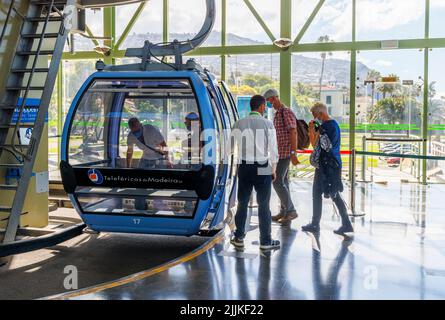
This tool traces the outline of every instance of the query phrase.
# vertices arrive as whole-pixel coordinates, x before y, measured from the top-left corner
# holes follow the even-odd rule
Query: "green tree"
[[[256,87],[263,87],[272,83],[272,79],[271,78],[264,75],[260,75],[248,74],[243,77],[242,84],[255,88]]]
[[[372,123],[380,123],[385,122],[391,124],[397,124],[395,123],[400,122],[404,119],[405,107],[405,100],[401,97],[392,97],[388,98],[385,98],[377,102],[374,106],[370,111],[368,115],[369,121]]]
[[[378,71],[374,69],[370,69],[367,74],[367,79],[365,80],[371,80],[376,82],[379,81],[381,77],[381,73]]]
[[[383,95],[384,100],[388,95],[392,97],[396,96],[401,95],[402,87],[399,83],[383,83],[383,84],[378,85],[377,90],[380,91]],[[389,77],[394,77],[398,78],[399,77],[395,74],[389,74]]]
[[[305,118],[309,119],[311,115],[310,109],[314,102],[317,98],[317,93],[313,90],[312,86],[305,84],[301,82],[297,82],[292,88],[293,105],[296,107],[294,111],[298,114],[296,115],[301,118]]]
[[[231,91],[233,95],[237,96],[242,95],[254,95],[258,93],[255,89],[247,85],[243,85],[238,87],[237,86],[229,85],[230,91]]]

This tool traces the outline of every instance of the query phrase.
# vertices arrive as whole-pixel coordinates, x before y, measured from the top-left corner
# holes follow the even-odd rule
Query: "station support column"
[[[280,98],[283,103],[291,108],[292,76],[292,52],[290,48],[280,53]],[[280,34],[281,38],[285,38],[292,39],[292,0],[281,0],[281,28]]]

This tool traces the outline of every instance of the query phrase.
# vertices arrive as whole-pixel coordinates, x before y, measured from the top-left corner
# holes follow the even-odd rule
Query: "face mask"
[[[142,130],[140,129],[137,131],[133,132],[133,135],[137,138],[139,139],[142,135]]]
[[[269,108],[273,108],[273,106],[271,102],[266,102],[266,107]]]

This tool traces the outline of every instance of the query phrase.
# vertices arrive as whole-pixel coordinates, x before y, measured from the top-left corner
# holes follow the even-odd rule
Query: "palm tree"
[[[383,95],[383,99],[385,99],[387,96],[388,95],[391,97],[396,96],[400,96],[402,93],[402,86],[398,83],[384,83],[380,85],[378,89]],[[392,73],[387,76],[397,78],[399,77],[395,74]]]
[[[319,99],[321,99],[321,94],[322,84],[324,72],[325,64],[325,60],[326,60],[328,56],[332,56],[334,54],[331,52],[322,52],[321,54],[322,64],[320,77],[319,82]],[[328,35],[323,35],[325,36],[320,36],[317,41],[317,43],[325,43],[332,42],[334,41],[330,39]]]
[[[381,77],[381,73],[378,71],[374,69],[370,69],[367,74],[367,76],[366,80],[378,82]]]

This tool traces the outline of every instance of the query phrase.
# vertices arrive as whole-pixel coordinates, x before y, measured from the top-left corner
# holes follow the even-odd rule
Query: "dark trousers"
[[[269,244],[271,241],[271,215],[269,201],[270,203],[272,176],[267,174],[261,174],[261,166],[253,164],[241,164],[238,169],[238,205],[235,217],[235,226],[236,224],[235,238],[243,239],[245,235],[245,228],[248,206],[253,187],[257,193],[258,215],[259,219],[260,239],[260,244]],[[260,170],[260,174],[258,174],[259,168]]]
[[[319,225],[320,223],[322,212],[322,202],[323,192],[322,177],[319,169],[316,169],[314,178],[313,187],[313,210],[312,225]],[[344,201],[342,198],[340,193],[337,193],[337,196],[333,199],[332,199],[337,208],[340,215],[342,221],[342,225],[346,227],[350,227],[352,226],[348,215],[346,206]],[[338,178],[341,179],[341,177]]]
[[[277,165],[276,172],[276,179],[273,183],[273,186],[280,200],[280,213],[287,214],[290,212],[294,212],[295,208],[291,198],[290,190],[289,185],[289,178],[288,180],[289,172],[290,158],[285,159],[280,159]]]

